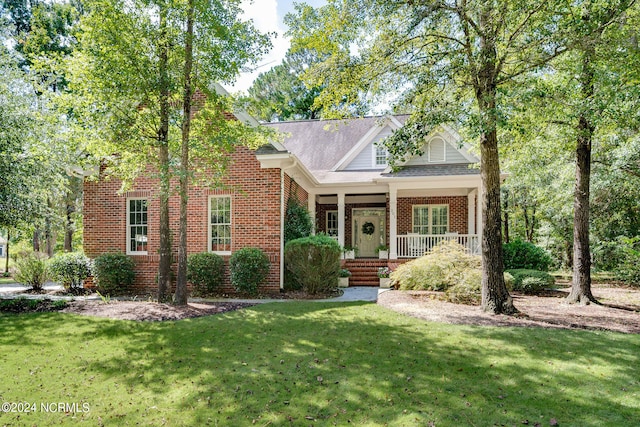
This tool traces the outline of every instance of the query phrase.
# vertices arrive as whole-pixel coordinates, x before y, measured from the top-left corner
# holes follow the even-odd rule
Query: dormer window
[[[388,153],[387,148],[381,145],[375,145],[375,153],[374,166],[379,167],[386,167],[388,164]]]

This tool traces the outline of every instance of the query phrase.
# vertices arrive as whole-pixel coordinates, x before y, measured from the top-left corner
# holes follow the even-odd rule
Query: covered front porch
[[[311,217],[315,219],[315,229],[335,238],[347,250],[353,249],[357,259],[371,259],[378,258],[397,260],[420,257],[442,241],[454,241],[462,245],[471,253],[480,254],[481,212],[478,204],[480,189],[476,187],[429,189],[399,188],[390,184],[386,193],[362,193],[345,191],[332,194],[309,194],[309,209]]]

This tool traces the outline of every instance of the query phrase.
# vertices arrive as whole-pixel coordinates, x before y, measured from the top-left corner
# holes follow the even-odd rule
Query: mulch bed
[[[514,304],[520,313],[513,316],[489,314],[481,311],[480,307],[455,304],[440,300],[440,293],[423,291],[394,291],[382,293],[378,299],[378,304],[395,311],[424,320],[447,323],[494,326],[512,326],[574,329],[607,330],[628,333],[640,333],[640,289],[601,284],[592,286],[592,293],[602,304],[590,304],[586,306],[567,304],[565,299],[568,294],[568,288],[547,292],[541,296],[534,296],[519,294],[513,294]]]
[[[151,302],[133,301],[120,301],[112,300],[108,302],[98,301],[73,301],[61,312],[125,320],[148,321],[164,321],[185,319],[217,314],[249,307],[256,304],[232,302],[200,303],[190,303],[185,306],[176,306],[171,304]]]

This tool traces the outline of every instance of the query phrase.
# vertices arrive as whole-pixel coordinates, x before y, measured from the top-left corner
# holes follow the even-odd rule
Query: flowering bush
[[[379,269],[378,267],[378,272],[377,274],[379,278],[389,278],[392,271],[389,267],[380,267]]]

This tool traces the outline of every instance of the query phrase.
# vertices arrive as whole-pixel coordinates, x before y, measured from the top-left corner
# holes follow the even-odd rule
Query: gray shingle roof
[[[384,117],[365,117],[349,120],[310,120],[269,123],[264,125],[274,128],[283,133],[288,134],[284,141],[284,146],[292,153],[311,171],[324,171],[331,170],[361,139],[370,130]],[[402,123],[407,119],[408,115],[393,116]]]
[[[432,165],[410,166],[404,167],[396,172],[384,173],[380,176],[389,177],[417,177],[440,176],[478,175],[480,174],[480,170],[472,164],[434,164]]]

